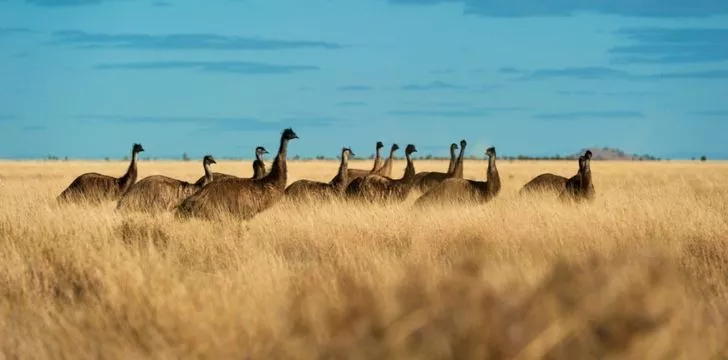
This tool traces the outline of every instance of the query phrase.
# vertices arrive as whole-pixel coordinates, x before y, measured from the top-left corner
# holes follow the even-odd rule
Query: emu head
[[[346,154],[348,153],[348,157],[354,157],[355,155],[352,151],[350,147],[346,147],[342,148],[342,157]]]
[[[579,170],[579,171],[583,171],[586,160],[587,160],[585,156],[580,156],[578,160]]]
[[[458,149],[458,145],[456,143],[452,143],[450,146],[450,150],[453,151],[454,151]]]
[[[487,148],[485,153],[488,157],[492,157],[496,155],[496,152],[495,147],[491,147]]]
[[[591,160],[592,156],[592,152],[590,150],[586,150],[585,154],[584,155],[585,158],[589,160]]]
[[[270,153],[262,146],[258,146],[255,151],[256,153],[256,155],[261,155]]]
[[[297,139],[299,138],[296,133],[291,129],[293,128],[288,128],[284,130],[282,134],[282,140],[288,140]]]
[[[216,160],[214,159],[212,155],[205,155],[203,159],[203,163],[206,164],[216,164]]]
[[[378,150],[384,147],[384,145],[381,141],[377,141],[376,146],[376,150]]]
[[[135,153],[137,153],[145,151],[141,144],[139,143],[135,143],[133,146],[132,152]]]
[[[391,152],[394,152],[398,150],[399,148],[398,144],[394,143],[396,144],[393,144],[391,148]]]
[[[412,144],[408,144],[405,150],[405,154],[408,155],[412,154],[413,152],[417,152],[416,146]]]
[[[460,145],[461,149],[464,149],[467,145],[467,143],[465,139],[463,139],[460,141]]]

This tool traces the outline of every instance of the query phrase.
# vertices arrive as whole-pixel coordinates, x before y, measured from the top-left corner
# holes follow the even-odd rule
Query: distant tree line
[[[592,151],[599,150],[600,153],[605,153],[610,154],[605,158],[612,159],[628,160],[639,161],[660,161],[663,159],[647,154],[634,154],[630,155],[619,149],[604,147],[600,149],[592,148]],[[519,160],[549,160],[553,161],[564,160],[575,160],[587,149],[583,149],[581,152],[569,155],[535,156],[523,155],[503,155],[499,156],[500,159],[508,161]],[[318,155],[311,157],[303,157],[297,154],[290,159],[296,161],[329,160],[338,160],[340,156],[333,157],[322,155]],[[442,156],[427,154],[426,155],[414,156],[414,160],[450,160],[449,156]],[[237,157],[220,157],[221,160],[227,160],[236,161],[249,160],[249,158]],[[485,157],[472,154],[465,156],[465,159],[472,160],[481,160]],[[61,159],[57,156],[49,154],[46,159],[48,161],[60,161]],[[191,161],[192,159],[185,151],[181,157],[181,161]],[[159,159],[156,157],[143,157],[139,159],[146,161]],[[704,155],[699,158],[700,161],[707,161],[707,157]],[[403,160],[405,156],[395,156],[394,159],[399,160]],[[367,159],[373,160],[375,155],[370,153]],[[129,156],[123,156],[122,161],[129,161]],[[64,156],[63,161],[69,161],[68,156]],[[104,161],[111,161],[110,157],[105,157]],[[597,153],[595,157],[597,159],[602,158]],[[692,157],[693,161],[697,160],[696,157]]]

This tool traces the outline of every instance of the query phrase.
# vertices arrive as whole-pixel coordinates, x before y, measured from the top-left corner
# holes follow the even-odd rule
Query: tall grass
[[[569,177],[577,172],[575,162],[502,162],[498,164],[504,189],[493,202],[477,206],[457,204],[415,211],[411,207],[417,193],[401,204],[386,207],[331,203],[307,205],[280,203],[249,221],[178,221],[171,215],[116,214],[113,202],[97,207],[56,205],[55,198],[79,173],[94,171],[119,176],[127,168],[123,162],[0,162],[0,353],[6,358],[84,358],[345,359],[578,359],[605,358],[646,359],[715,359],[728,357],[728,204],[728,163],[689,163],[591,162],[597,196],[594,203],[568,207],[550,195],[518,197],[517,190],[532,177],[547,171]],[[197,179],[203,172],[198,162],[140,162],[140,178],[157,173],[188,180]],[[289,183],[301,178],[329,181],[335,174],[338,162],[289,162]],[[250,163],[221,162],[213,170],[249,177]],[[483,179],[486,165],[484,161],[466,161],[465,177]],[[415,161],[418,171],[447,169],[446,161]],[[370,161],[352,162],[350,167],[368,169]],[[394,177],[401,176],[405,162],[395,164]]]

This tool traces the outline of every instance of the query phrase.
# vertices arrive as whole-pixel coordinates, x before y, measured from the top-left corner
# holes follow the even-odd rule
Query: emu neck
[[[337,175],[331,180],[330,184],[337,188],[339,191],[344,191],[348,182],[348,177],[347,173],[348,169],[348,156],[345,151],[341,156],[340,166]]]
[[[256,153],[256,159],[253,163],[254,178],[257,179],[263,177],[265,174],[265,164],[262,158],[262,154],[258,153]]]
[[[501,187],[501,183],[498,171],[496,165],[496,156],[494,155],[489,157],[487,172],[487,187],[489,193],[493,194],[499,191]]]
[[[450,151],[450,155],[451,155],[447,173],[449,174],[453,174],[454,172],[456,161],[455,149],[451,147]]]
[[[408,183],[415,177],[415,170],[413,162],[411,156],[411,154],[406,154],[406,159],[407,163],[403,177],[400,180],[401,182]]]
[[[463,172],[464,168],[463,159],[465,148],[463,145],[461,148],[452,172],[453,176],[457,178],[463,178]]]
[[[271,172],[266,175],[263,179],[269,182],[275,182],[277,186],[281,187],[285,187],[287,180],[287,160],[286,162],[287,155],[288,139],[281,139],[280,147],[279,148],[278,153],[272,165]]]
[[[204,180],[202,184],[203,187],[212,182],[213,180],[213,175],[210,168],[210,164],[206,162],[203,162],[204,174]]]
[[[589,187],[591,184],[592,178],[591,174],[590,165],[586,162],[580,172],[581,181],[580,186],[581,190],[586,191],[587,191]]]
[[[137,178],[137,153],[134,151],[132,151],[131,161],[128,168],[126,172],[119,180],[119,185],[122,192],[125,192],[130,186],[134,184]]]
[[[377,171],[377,175],[386,176],[388,176],[387,177],[391,175],[391,171],[394,154],[395,150],[391,150],[389,156],[384,163],[384,165]]]
[[[372,172],[377,170],[382,167],[381,148],[377,148],[379,149],[376,149],[376,153],[372,170],[371,169]]]

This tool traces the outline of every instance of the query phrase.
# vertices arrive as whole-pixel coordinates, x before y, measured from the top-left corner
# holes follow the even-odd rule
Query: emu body
[[[486,174],[486,181],[479,181],[467,179],[455,178],[447,179],[434,187],[415,201],[415,206],[420,207],[426,205],[441,203],[451,203],[478,202],[476,203],[488,202],[498,195],[501,189],[501,183],[499,174],[496,165],[496,152],[494,146],[485,150],[488,157],[488,165]]]
[[[255,154],[256,159],[252,163],[253,172],[252,179],[259,179],[266,175],[266,171],[265,164],[263,160],[263,154],[267,154],[269,152],[263,147],[259,145],[256,149]],[[240,177],[228,174],[214,172],[212,174],[215,180],[221,180],[229,178],[240,178]],[[198,179],[196,183],[198,183],[204,179],[205,175],[204,175]]]
[[[336,175],[331,181],[327,183],[303,179],[295,182],[288,186],[285,191],[285,195],[289,199],[297,201],[314,200],[321,200],[328,201],[341,198],[343,195],[347,185],[348,172],[347,172],[349,156],[354,156],[353,152],[348,148],[343,148],[341,152],[341,157],[340,166]]]
[[[456,157],[455,152],[458,148],[457,144],[453,143],[450,148],[451,157],[447,173],[437,172],[422,172],[415,175],[414,180],[414,188],[418,190],[423,194],[446,179],[451,178],[462,178],[462,162],[465,148],[467,144],[465,140],[461,140],[460,145],[460,154]],[[460,176],[457,175],[459,170]]]
[[[590,162],[592,155],[591,151],[587,150],[585,154],[579,158],[579,170],[577,174],[566,182],[565,187],[558,197],[563,201],[573,201],[580,202],[585,200],[590,202],[595,199],[595,190],[592,182],[592,178],[590,166]]]
[[[381,202],[390,201],[401,202],[406,198],[412,188],[415,174],[415,170],[411,155],[412,153],[417,151],[414,145],[409,144],[405,152],[407,164],[403,177],[399,179],[392,179],[384,176],[371,174],[357,179],[349,184],[346,189],[346,196],[351,199],[372,202]]]
[[[214,176],[210,169],[210,165],[217,163],[211,155],[208,155],[203,158],[203,167],[205,175],[194,183],[176,179],[161,175],[155,175],[147,177],[137,182],[122,196],[117,205],[117,210],[124,211],[157,212],[173,210],[180,202],[214,180]]]
[[[97,173],[86,173],[76,177],[66,189],[61,192],[57,199],[60,203],[73,202],[85,202],[97,204],[106,201],[117,200],[136,182],[137,176],[137,155],[144,150],[141,144],[134,144],[132,148],[132,154],[130,163],[125,174],[118,178]]]
[[[554,192],[558,193],[564,190],[568,179],[562,176],[550,173],[545,173],[537,176],[524,185],[519,192],[521,194],[525,194],[531,192]]]
[[[383,166],[382,162],[381,151],[384,145],[381,141],[377,141],[375,148],[375,157],[373,166],[371,170],[355,169],[347,169],[347,184],[357,178],[359,178],[367,175],[373,173],[378,170]]]
[[[537,176],[524,185],[519,191],[519,194],[524,195],[533,192],[542,192],[559,194],[568,189],[574,189],[580,187],[581,178],[579,173],[569,178],[550,173],[545,173]],[[592,155],[591,150],[587,150],[583,156],[588,156],[590,160]],[[581,156],[579,160],[580,168],[581,166]]]
[[[211,219],[223,214],[227,214],[245,220],[251,219],[259,213],[269,208],[283,197],[287,181],[287,166],[286,162],[287,150],[289,140],[299,138],[291,128],[284,130],[281,136],[280,147],[270,172],[260,179],[242,178],[229,178],[215,181],[201,189],[181,202],[176,209],[176,215],[182,218],[193,217]]]

